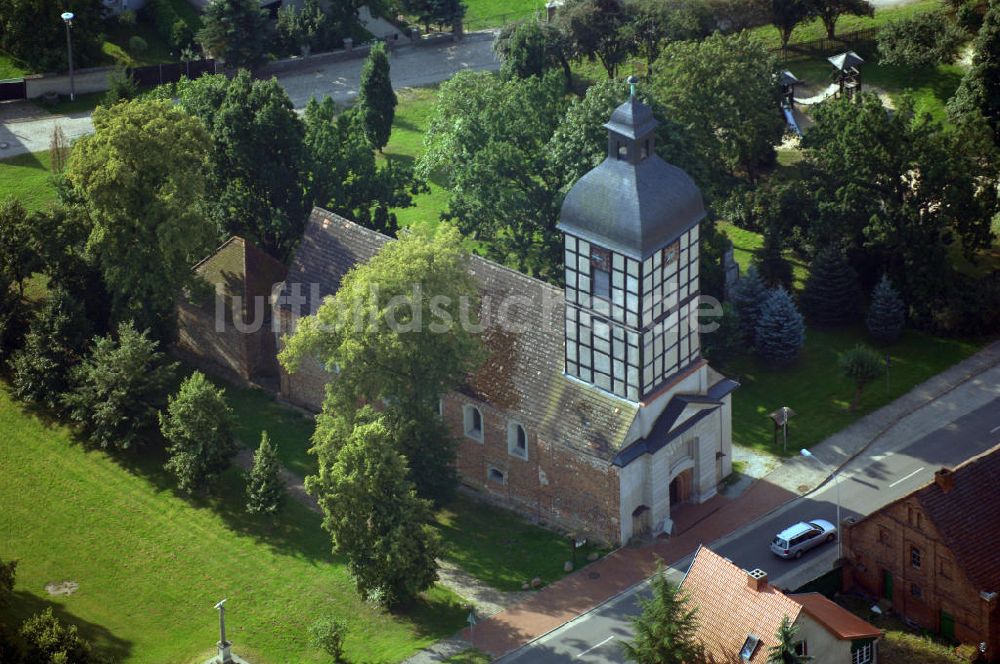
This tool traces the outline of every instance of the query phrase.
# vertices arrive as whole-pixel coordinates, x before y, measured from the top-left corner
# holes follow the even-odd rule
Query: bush
[[[27,654],[26,661],[36,664],[91,664],[100,661],[92,654],[90,644],[78,634],[76,625],[65,626],[54,614],[52,608],[48,607],[42,612],[31,617],[22,625],[20,633],[27,646]]]
[[[859,403],[864,387],[869,383],[880,377],[884,372],[884,365],[881,355],[872,348],[859,344],[838,355],[838,366],[843,376],[855,384],[856,390],[855,396],[849,410],[855,410]]]
[[[309,629],[312,642],[314,646],[323,650],[336,662],[343,662],[343,643],[347,628],[343,621],[332,617],[318,620],[311,625]]]
[[[252,468],[246,475],[247,512],[251,514],[265,513],[273,515],[279,510],[285,495],[285,487],[280,475],[281,466],[277,456],[276,446],[271,443],[266,431],[262,433],[260,445],[254,454]]]
[[[791,364],[798,356],[805,341],[805,328],[802,317],[788,292],[781,287],[772,290],[761,309],[756,328],[756,349],[763,359],[773,365],[781,367]]]
[[[137,35],[135,35],[129,38],[129,51],[134,54],[140,54],[145,53],[148,49],[148,44],[143,38]]]
[[[178,19],[173,24],[170,33],[171,36],[169,42],[173,50],[180,52],[194,47],[195,33],[187,23],[183,19]]]
[[[126,68],[117,68],[108,75],[108,89],[102,99],[102,104],[106,106],[112,106],[120,102],[130,100],[136,98],[139,93],[138,85]]]
[[[978,0],[968,0],[957,9],[956,18],[959,25],[970,34],[974,35],[978,33],[984,22],[984,17]]]
[[[945,13],[940,11],[919,14],[888,24],[881,29],[878,38],[878,48],[880,56],[880,64],[913,67],[929,67],[953,62],[966,36]]]
[[[191,43],[192,39],[188,39],[187,43],[177,43],[175,34],[176,24],[184,22],[167,0],[151,0],[144,9],[159,34],[170,46],[172,50],[180,50]],[[184,23],[189,33],[192,31]]]

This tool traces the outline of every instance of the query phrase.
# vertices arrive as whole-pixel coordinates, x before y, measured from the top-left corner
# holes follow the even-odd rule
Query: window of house
[[[592,246],[590,254],[591,264],[591,295],[607,300],[610,300],[611,280],[611,253],[609,250]]]
[[[662,258],[664,266],[677,260],[679,253],[679,240],[674,242],[663,249],[663,256]]]
[[[503,485],[506,484],[506,474],[502,471],[495,467],[490,466],[488,469],[488,478],[490,481],[498,483]]]
[[[911,594],[914,598],[918,598],[918,599],[922,597],[922,590],[920,586],[916,584],[911,584]]]
[[[481,412],[477,407],[470,405],[464,406],[464,430],[466,436],[480,442],[483,442],[483,424]]]
[[[915,547],[911,547],[911,565],[915,568],[921,568],[921,554],[919,550]]]
[[[872,642],[865,642],[867,643],[857,645],[855,648],[852,648],[852,664],[870,664],[873,660],[873,646]]]
[[[795,652],[797,656],[804,657],[808,657],[808,647],[807,642],[805,640],[795,643]]]
[[[515,422],[508,423],[508,453],[526,460],[528,456],[527,441],[527,436],[524,427]]]

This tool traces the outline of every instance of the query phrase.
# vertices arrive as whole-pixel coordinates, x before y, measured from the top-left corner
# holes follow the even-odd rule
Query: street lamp
[[[836,510],[837,532],[838,560],[842,559],[841,508],[841,501],[839,485],[839,472],[834,470],[814,456],[808,449],[802,448],[799,453],[804,457],[812,459],[829,470],[831,470],[835,480],[836,492]]]
[[[74,18],[74,14],[68,11],[61,14],[61,17],[65,23],[66,29],[67,42],[69,66],[70,94],[70,101],[75,100],[74,71],[73,70],[73,57],[71,35],[72,22]]]

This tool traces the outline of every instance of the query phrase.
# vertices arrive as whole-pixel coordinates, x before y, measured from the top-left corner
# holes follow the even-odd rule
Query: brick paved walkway
[[[603,602],[652,574],[659,558],[672,565],[693,553],[702,542],[710,542],[731,532],[748,521],[755,519],[780,506],[797,495],[761,479],[736,500],[718,499],[726,503],[709,514],[694,529],[688,528],[675,537],[661,539],[640,548],[624,547],[551,585],[529,599],[478,624],[475,628],[474,646],[498,657],[554,629]],[[472,640],[467,628],[460,635],[463,640]],[[704,513],[703,506],[688,508]],[[683,517],[678,514],[678,521],[683,522]]]

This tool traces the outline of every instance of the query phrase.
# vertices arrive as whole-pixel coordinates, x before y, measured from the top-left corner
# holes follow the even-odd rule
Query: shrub
[[[78,634],[78,628],[74,625],[65,626],[54,614],[52,608],[48,607],[42,612],[31,617],[22,625],[20,633],[27,646],[27,654],[26,661],[36,664],[91,664],[100,661],[92,654],[90,644]]]
[[[309,628],[311,639],[314,646],[323,650],[337,663],[343,662],[343,643],[347,628],[345,623],[338,619],[330,617],[317,620]]]
[[[246,476],[247,512],[251,514],[265,513],[274,514],[278,511],[285,495],[285,487],[280,475],[281,466],[277,456],[276,446],[271,443],[266,431],[262,433],[260,445],[254,454],[252,467]]]
[[[775,366],[785,366],[792,363],[797,358],[805,340],[805,328],[802,317],[788,292],[781,287],[772,290],[761,308],[759,319],[756,326],[756,349],[764,360]]]
[[[126,68],[117,68],[108,75],[108,89],[102,99],[102,104],[106,106],[111,106],[123,101],[127,101],[136,98],[139,92],[138,85]]]
[[[984,17],[978,0],[967,0],[957,9],[956,18],[959,25],[970,34],[974,35],[978,33],[984,22]]]
[[[148,49],[148,44],[143,38],[135,34],[134,36],[130,37],[128,43],[130,52],[137,54],[145,53]]]
[[[881,64],[911,67],[928,67],[951,62],[956,58],[960,47],[965,40],[965,35],[945,13],[938,11],[918,14],[886,25],[878,34],[878,47]]]
[[[844,376],[855,384],[856,390],[850,409],[855,410],[859,403],[864,388],[867,384],[880,377],[884,371],[883,360],[879,353],[869,347],[859,344],[838,355],[838,365],[841,372]]]

